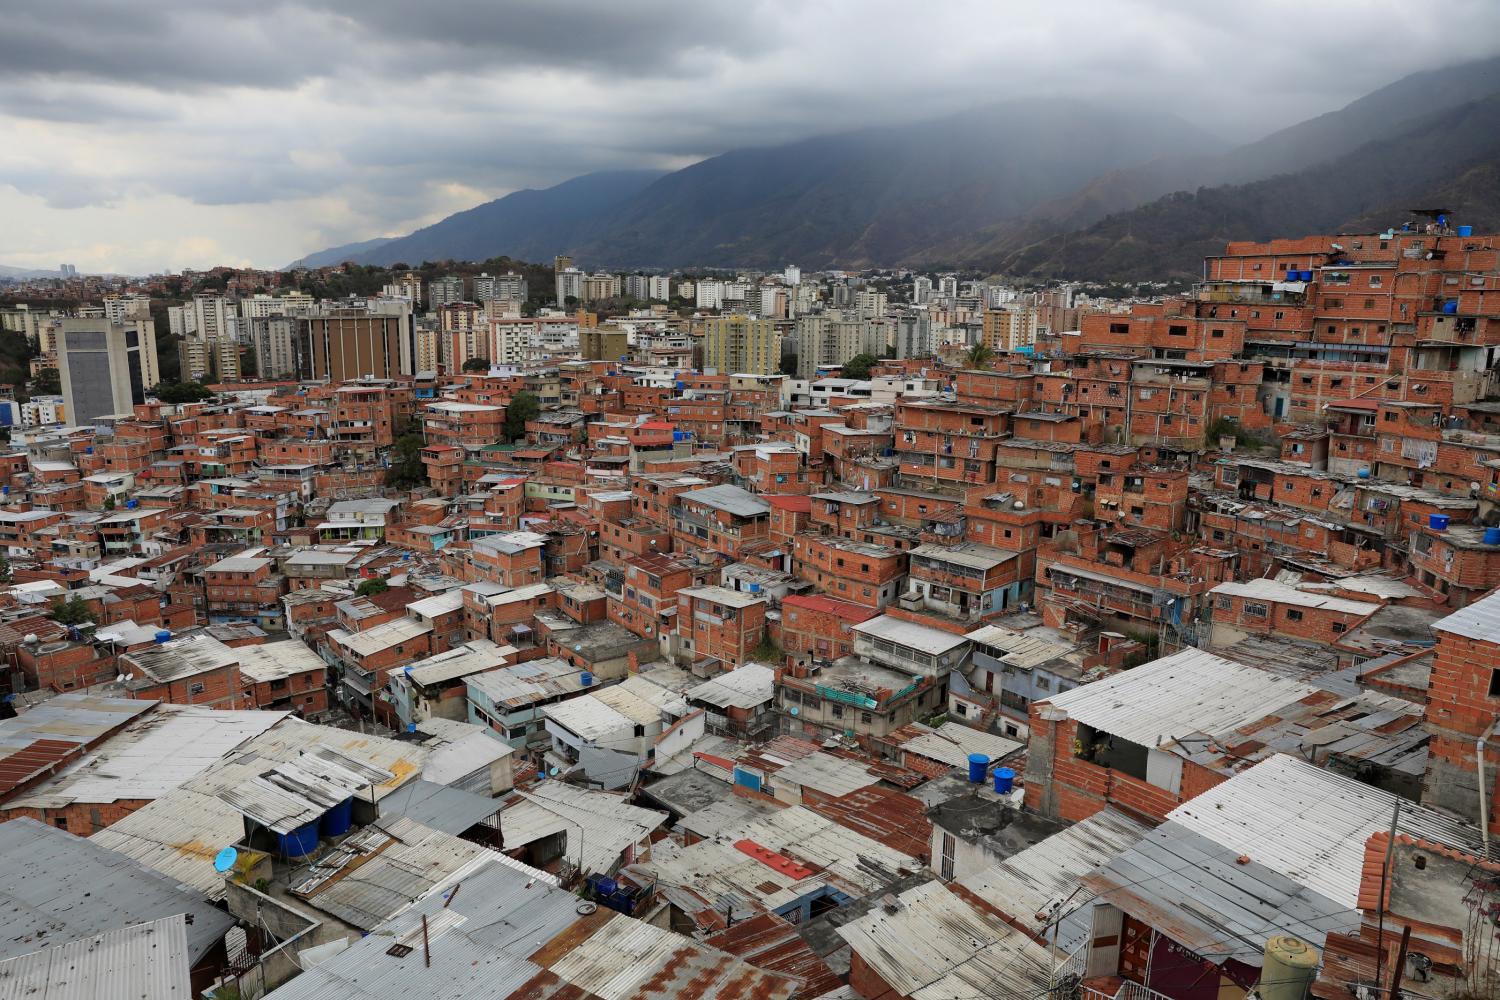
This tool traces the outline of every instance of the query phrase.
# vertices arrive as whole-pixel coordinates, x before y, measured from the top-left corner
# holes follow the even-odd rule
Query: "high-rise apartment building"
[[[238,381],[241,377],[240,345],[227,339],[206,340],[192,335],[178,343],[179,367],[183,380],[205,383],[214,383]]]
[[[448,304],[465,301],[464,280],[461,276],[451,275],[432,279],[428,284],[427,297],[427,302],[429,309],[435,309]]]
[[[149,297],[129,293],[121,295],[106,295],[103,301],[104,316],[112,323],[124,325],[133,320],[150,318],[150,301]]]
[[[278,314],[251,319],[248,324],[248,342],[254,352],[256,375],[264,379],[277,379],[295,377],[297,368],[294,344],[297,327],[296,317]]]
[[[415,344],[414,353],[414,365],[416,373],[436,372],[442,363],[441,334],[437,324],[428,320],[418,320],[414,335]]]
[[[371,300],[361,305],[341,305],[317,310],[299,321],[298,352],[298,375],[302,378],[341,382],[370,375],[380,379],[414,374],[415,352],[411,309],[404,300]]]
[[[147,393],[160,380],[153,324],[150,320],[134,320],[126,324],[114,324],[104,318],[94,319],[65,319],[59,324],[56,344],[59,375],[63,390],[67,423],[74,425],[95,423],[99,418],[120,414],[130,414],[134,406],[145,401]]]
[[[588,327],[581,327],[578,332],[580,357],[585,360],[617,361],[629,353],[628,335],[626,331],[610,323]]]
[[[418,304],[423,301],[423,291],[422,280],[419,274],[411,271],[401,273],[396,282],[400,297],[406,298],[415,310]]]
[[[725,297],[725,286],[723,282],[710,280],[699,280],[696,285],[696,306],[700,309],[720,309],[724,307]]]
[[[631,274],[624,276],[621,280],[621,287],[624,295],[642,301],[649,299],[649,277],[641,274]]]
[[[912,304],[917,305],[926,305],[930,300],[933,289],[933,284],[931,279],[923,274],[913,278],[912,297]]]
[[[231,340],[235,339],[236,329],[234,308],[230,301],[222,296],[202,294],[194,296],[191,304],[193,316],[191,333],[205,340],[227,339]]]
[[[567,305],[569,299],[574,299],[575,303],[584,301],[584,293],[583,284],[585,273],[571,266],[555,273],[557,305],[561,307]]]
[[[754,319],[742,314],[709,318],[705,323],[704,352],[704,365],[725,374],[774,374],[779,371],[780,362],[777,335],[774,322],[767,319]]]
[[[895,326],[895,355],[898,359],[921,358],[930,357],[933,353],[933,342],[931,320],[926,310],[915,310],[903,314],[897,318]]]
[[[618,298],[621,293],[621,281],[617,276],[604,273],[585,276],[582,280],[582,293],[579,297],[584,302],[593,302],[606,299]]]
[[[653,301],[670,301],[671,281],[668,276],[651,276],[648,281],[648,298]]]
[[[784,283],[789,286],[798,286],[801,282],[801,271],[799,266],[793,265],[789,265],[784,269],[783,278]]]
[[[525,277],[510,271],[503,275],[494,276],[482,274],[473,279],[475,301],[485,303],[497,301],[524,302],[528,296],[528,287]]]
[[[1023,347],[1031,347],[1035,343],[1037,312],[1035,308],[1009,304],[999,308],[987,309],[983,314],[982,342],[995,351],[1014,351]]]

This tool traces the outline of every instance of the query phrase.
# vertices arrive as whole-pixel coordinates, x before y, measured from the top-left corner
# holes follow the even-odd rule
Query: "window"
[[[1500,669],[1493,669],[1491,675],[1488,693],[1490,697],[1500,697]]]
[[[1244,606],[1244,612],[1247,616],[1264,618],[1267,617],[1268,611],[1267,605],[1258,603],[1251,603],[1247,602]]]
[[[1303,618],[1303,613],[1301,610],[1293,609],[1286,609],[1286,618],[1290,621],[1301,621]]]
[[[834,719],[843,719],[843,706],[834,703],[831,707],[831,714]]]
[[[1332,631],[1336,634],[1344,633],[1347,629],[1347,624],[1340,622],[1336,622],[1332,624]]]
[[[1232,598],[1226,594],[1221,594],[1216,597],[1215,604],[1216,609],[1227,611],[1232,609]],[[1223,533],[1215,532],[1216,537],[1220,537]]]
[[[870,724],[872,721],[872,714],[869,712],[860,712],[860,721],[865,724]]]
[[[205,689],[205,685],[201,683],[190,684],[188,691],[189,695],[196,695],[204,693]]]
[[[643,737],[645,734],[645,727],[642,725],[636,725],[634,728],[634,735],[637,737]]]

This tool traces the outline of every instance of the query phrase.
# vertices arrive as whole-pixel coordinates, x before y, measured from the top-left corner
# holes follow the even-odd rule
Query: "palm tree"
[[[988,367],[988,363],[995,355],[994,349],[981,342],[975,344],[966,352],[965,357],[966,367],[973,369],[982,369]]]

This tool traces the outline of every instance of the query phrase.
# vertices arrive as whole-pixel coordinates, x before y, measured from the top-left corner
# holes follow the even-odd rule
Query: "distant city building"
[[[297,369],[294,343],[298,323],[295,317],[277,314],[249,320],[248,342],[254,352],[257,377],[265,379],[274,379],[295,377]]]
[[[983,316],[982,339],[985,345],[996,351],[1013,351],[1023,347],[1031,347],[1035,344],[1037,313],[1036,309],[1013,304],[997,308],[987,309]]]
[[[907,312],[897,318],[895,326],[895,355],[898,359],[925,358],[932,356],[934,347],[930,315],[924,310]]]
[[[67,420],[72,425],[93,423],[102,417],[131,413],[135,405],[145,401],[147,393],[160,380],[153,324],[148,320],[137,320],[128,325],[114,324],[102,319],[64,319],[58,333],[57,354]]]
[[[451,275],[433,279],[428,283],[427,302],[429,309],[435,310],[445,305],[465,301],[464,280],[461,276]]]
[[[720,309],[724,307],[725,299],[725,286],[723,282],[708,280],[701,280],[696,283],[696,306],[700,309]]]
[[[648,280],[648,298],[653,301],[660,301],[665,302],[670,300],[671,280],[668,276],[651,276]]]
[[[779,369],[778,341],[774,322],[767,319],[755,319],[742,314],[709,318],[705,324],[704,347],[704,362],[707,367],[716,369],[722,374],[775,374]]]
[[[299,320],[298,353],[298,374],[300,378],[330,380],[336,383],[368,376],[386,378],[414,374],[415,353],[411,310],[404,301],[373,300],[362,305],[342,305],[321,309]]]
[[[801,268],[795,265],[789,265],[784,269],[783,276],[783,280],[786,285],[791,286],[795,286],[801,284]]]

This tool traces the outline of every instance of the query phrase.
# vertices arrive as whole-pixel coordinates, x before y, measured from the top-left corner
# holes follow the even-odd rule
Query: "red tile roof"
[[[821,595],[787,595],[782,600],[783,607],[787,606],[805,608],[810,610],[833,614],[853,622],[862,622],[878,616],[881,612],[877,609]]]

